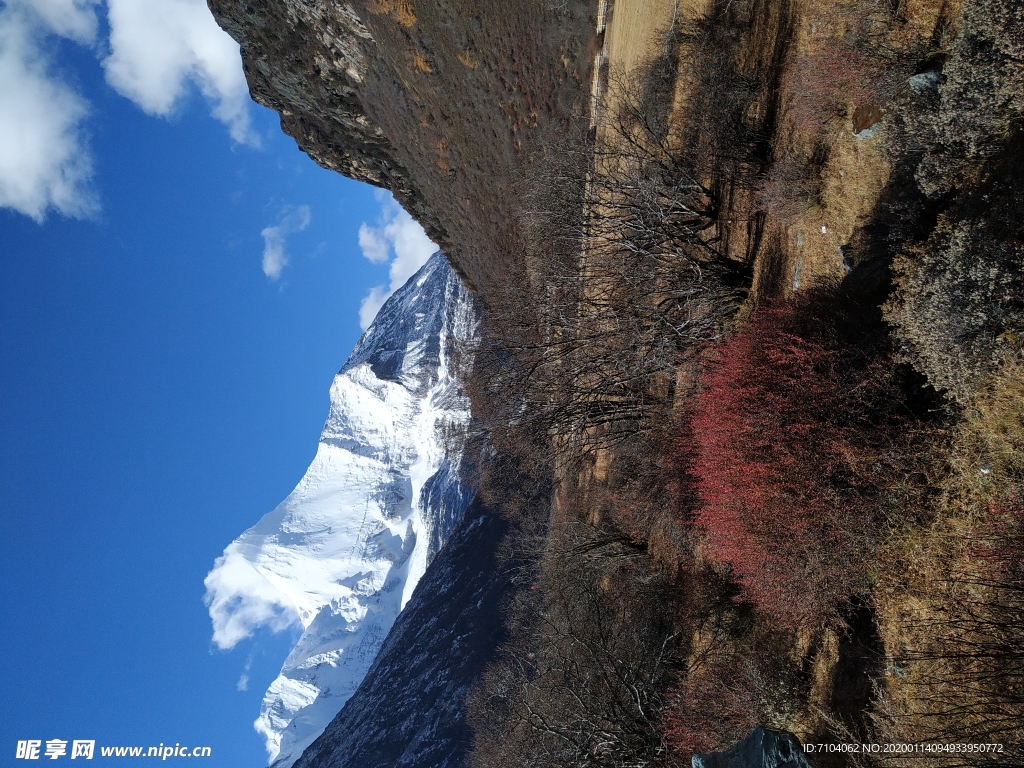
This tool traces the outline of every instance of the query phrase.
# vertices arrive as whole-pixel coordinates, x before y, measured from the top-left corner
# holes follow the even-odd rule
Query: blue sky
[[[375,309],[431,250],[421,230],[386,195],[318,168],[281,133],[276,115],[251,103],[245,91],[236,46],[213,26],[202,0],[0,0],[0,509],[5,530],[0,601],[0,687],[6,701],[0,723],[0,765],[13,765],[18,739],[95,739],[98,745],[211,745],[207,767],[264,765],[264,745],[252,728],[262,696],[295,639],[294,633],[258,634],[225,651],[213,646],[202,581],[223,548],[288,494],[312,458],[328,405],[328,386]]]

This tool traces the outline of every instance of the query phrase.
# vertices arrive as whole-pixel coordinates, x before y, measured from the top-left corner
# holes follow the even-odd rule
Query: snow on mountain
[[[472,493],[459,483],[460,450],[444,444],[443,433],[454,433],[469,420],[468,405],[451,368],[450,350],[470,343],[478,320],[473,299],[439,251],[383,305],[331,386],[330,411],[315,458],[296,488],[280,505],[229,545],[204,582],[217,645],[228,649],[263,624],[277,630],[299,622],[305,631],[267,692],[255,727],[265,738],[271,763],[277,768],[289,767],[337,714],[359,684],[427,566],[465,510]]]
[[[500,551],[509,525],[501,515],[486,508],[477,496],[437,557],[431,562],[405,609],[396,621],[358,690],[292,768],[463,768],[474,738],[467,719],[467,697],[506,636],[500,609],[513,588],[514,571]]]

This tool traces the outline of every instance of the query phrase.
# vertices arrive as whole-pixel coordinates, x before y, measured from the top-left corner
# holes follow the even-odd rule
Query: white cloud
[[[377,227],[372,227],[365,223],[360,226],[358,240],[363,256],[372,263],[379,264],[391,261],[389,273],[390,283],[387,289],[382,285],[373,287],[362,301],[359,311],[360,324],[364,331],[369,327],[383,303],[421,267],[438,248],[428,237],[420,224],[413,219],[388,193],[378,193],[377,198],[382,205]]]
[[[97,30],[97,20],[95,8],[100,0],[16,0],[10,5],[20,5],[32,11],[50,32],[86,45],[95,42]]]
[[[284,267],[288,264],[286,249],[286,235],[305,230],[311,222],[311,213],[308,205],[303,205],[296,208],[286,208],[282,214],[277,225],[265,227],[261,232],[265,242],[262,263],[263,272],[272,280],[278,280]]]
[[[288,262],[285,252],[285,241],[283,235],[278,227],[268,227],[263,229],[261,233],[265,241],[262,263],[262,268],[266,276],[273,280],[278,280],[284,267]]]
[[[374,286],[360,304],[359,313],[359,317],[360,327],[365,331],[373,321],[382,306],[390,295],[391,292],[387,291],[383,286]]]
[[[83,123],[89,112],[89,104],[54,74],[42,48],[46,33],[56,33],[85,42],[95,34],[95,19],[90,2],[72,2],[68,0],[25,0],[0,6],[0,206],[11,208],[42,222],[50,208],[71,217],[88,217],[98,212],[98,203],[91,187],[92,161],[83,134]]]
[[[92,185],[93,160],[83,134],[83,126],[90,112],[89,103],[55,73],[45,50],[49,38],[60,37],[96,48],[100,0],[0,0],[0,207],[9,207],[42,222],[50,209],[74,218],[94,215],[99,207]],[[111,52],[103,61],[108,83],[151,115],[170,116],[194,82],[211,104],[214,117],[223,122],[236,142],[255,146],[259,142],[250,125],[249,98],[238,46],[215,22],[204,0],[107,0]]]
[[[360,226],[358,233],[358,242],[364,257],[374,264],[381,264],[387,262],[390,257],[390,248],[388,243],[375,228],[371,227],[364,222]]]
[[[237,548],[237,543],[232,543],[215,562],[214,567],[204,581],[206,592],[204,599],[213,624],[213,641],[222,650],[230,649],[249,636],[260,626],[266,626],[277,633],[299,622],[298,614],[292,603],[246,560]]]
[[[244,669],[239,678],[236,684],[236,689],[241,692],[247,691],[249,686],[249,674],[254,658],[254,654],[251,652],[245,664]]]
[[[108,82],[119,92],[136,102],[147,114],[169,116],[186,93],[190,82],[195,82],[213,106],[213,115],[229,127],[232,138],[238,143],[254,145],[259,142],[251,128],[248,107],[248,92],[237,43],[217,25],[204,0],[108,0],[111,53],[103,62]]]

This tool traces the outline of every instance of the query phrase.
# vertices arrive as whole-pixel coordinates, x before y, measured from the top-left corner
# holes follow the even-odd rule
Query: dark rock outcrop
[[[797,738],[789,732],[757,727],[748,736],[724,752],[692,756],[692,768],[814,768],[806,757],[802,746]]]

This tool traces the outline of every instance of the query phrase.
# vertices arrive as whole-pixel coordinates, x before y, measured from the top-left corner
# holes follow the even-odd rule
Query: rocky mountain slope
[[[501,604],[509,586],[509,570],[496,564],[496,554],[508,523],[474,502],[442,551],[431,564],[396,623],[360,687],[321,736],[296,764],[296,768],[455,768],[463,765],[473,737],[465,716],[465,698],[489,660],[502,636]]]
[[[468,407],[453,370],[450,353],[469,344],[476,330],[477,312],[474,301],[440,251],[384,304],[331,386],[331,409],[314,459],[298,486],[281,504],[227,547],[206,580],[207,598],[217,643],[227,648],[258,624],[279,628],[297,621],[305,630],[265,697],[256,727],[266,740],[271,762],[281,768],[292,764],[352,696],[427,567],[463,514],[472,494],[459,480],[460,442],[451,438],[468,421]]]
[[[507,207],[537,166],[545,166],[540,136],[562,135],[588,113],[590,69],[595,53],[595,2],[568,0],[559,3],[468,0],[430,3],[407,0],[351,0],[327,3],[304,0],[209,0],[218,23],[240,44],[252,96],[281,115],[282,126],[317,163],[353,178],[388,188],[445,251],[472,288],[482,295],[502,279],[521,270],[523,236]]]

